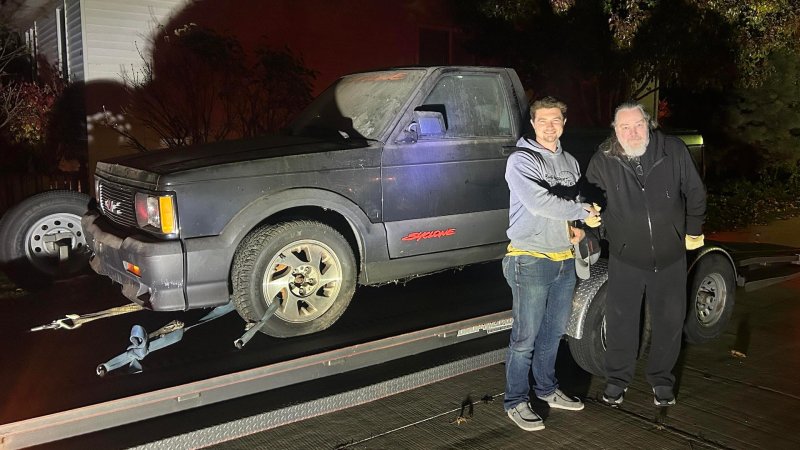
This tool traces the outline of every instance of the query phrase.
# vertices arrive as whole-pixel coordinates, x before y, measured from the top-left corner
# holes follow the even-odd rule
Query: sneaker
[[[528,431],[534,431],[544,429],[545,427],[543,420],[538,414],[531,409],[529,402],[522,402],[507,411],[508,415],[514,423],[518,425],[522,429]]]
[[[560,389],[556,389],[552,394],[542,397],[537,397],[541,400],[546,401],[551,408],[576,411],[584,409],[584,404],[579,399],[565,395]]]
[[[657,386],[653,388],[654,396],[654,402],[655,406],[659,407],[663,407],[675,405],[676,403],[675,397],[671,386]]]
[[[621,388],[615,385],[607,385],[601,398],[601,401],[605,404],[612,407],[617,407],[621,405],[624,400],[624,396],[627,390],[627,387]]]

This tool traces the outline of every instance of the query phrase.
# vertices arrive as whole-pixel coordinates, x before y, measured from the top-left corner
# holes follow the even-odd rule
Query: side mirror
[[[417,122],[411,122],[402,132],[401,136],[397,139],[397,143],[405,144],[409,144],[414,143],[418,141],[419,137],[418,129],[419,127]]]
[[[418,109],[414,111],[414,118],[418,126],[417,130],[419,137],[444,137],[447,128],[443,112],[438,111],[420,110]]]

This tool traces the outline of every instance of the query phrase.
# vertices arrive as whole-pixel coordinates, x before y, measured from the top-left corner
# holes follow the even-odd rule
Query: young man
[[[681,140],[652,129],[650,118],[641,105],[634,103],[624,103],[617,108],[613,121],[614,135],[602,144],[587,168],[587,181],[604,192],[606,204],[602,216],[609,244],[608,287],[606,311],[606,368],[607,382],[602,401],[612,406],[621,404],[628,385],[633,378],[639,342],[640,313],[643,295],[648,303],[651,317],[651,343],[645,375],[654,392],[654,403],[658,406],[675,405],[673,367],[679,354],[686,307],[686,251],[703,245],[702,227],[706,205],[705,189],[686,146]]]
[[[574,158],[562,150],[559,139],[564,129],[566,105],[550,96],[532,103],[530,115],[536,138],[521,137],[517,144],[518,149],[508,158],[505,175],[510,191],[509,227],[506,233],[511,241],[503,264],[503,271],[513,295],[513,323],[506,363],[506,385],[504,407],[511,419],[525,431],[544,429],[543,419],[531,408],[529,400],[529,376],[535,379],[534,394],[554,408],[573,410],[584,409],[581,401],[566,395],[559,389],[554,367],[560,339],[564,333],[570,312],[576,279],[572,245],[583,238],[584,231],[569,226],[569,221],[593,218],[599,226],[598,212],[590,205],[577,202],[577,183],[580,177],[579,166]]]

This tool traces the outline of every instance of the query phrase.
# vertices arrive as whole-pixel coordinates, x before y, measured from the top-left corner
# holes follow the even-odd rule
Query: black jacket
[[[642,183],[625,156],[620,156],[613,146],[604,145],[592,156],[586,175],[590,187],[604,195],[605,199],[591,198],[587,199],[604,205],[601,215],[609,245],[610,255],[632,265],[656,271],[676,261],[685,256],[685,235],[701,235],[705,216],[706,204],[705,188],[685,144],[678,138],[666,135],[658,131],[651,131],[649,144],[645,153],[641,158],[644,174]]]

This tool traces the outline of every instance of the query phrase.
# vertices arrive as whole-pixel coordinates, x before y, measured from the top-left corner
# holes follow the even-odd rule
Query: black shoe
[[[654,396],[654,402],[655,406],[659,407],[663,407],[675,405],[676,403],[675,397],[671,386],[656,386],[653,388]]]
[[[627,391],[627,387],[623,388],[618,386],[609,384],[606,387],[603,394],[602,393],[601,401],[608,406],[615,407],[619,407],[623,403],[624,399],[625,392]]]

